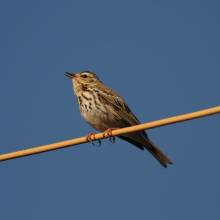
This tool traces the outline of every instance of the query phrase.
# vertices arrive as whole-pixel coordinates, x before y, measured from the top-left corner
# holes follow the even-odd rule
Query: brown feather
[[[136,117],[125,102],[118,93],[108,87],[104,85],[96,75],[96,74],[89,71],[86,71],[75,74],[67,73],[67,76],[71,77],[73,82],[75,95],[77,96],[80,109],[81,113],[86,120],[91,126],[100,131],[103,131],[107,128],[116,128],[111,126],[117,125],[121,128],[132,126],[140,124],[139,120]],[[172,164],[172,161],[150,140],[147,135],[145,131],[136,132],[122,135],[118,137],[132,144],[142,150],[145,148],[157,159],[162,166],[167,167],[166,163]],[[90,102],[92,99],[94,104],[93,115],[91,112],[92,108],[92,104],[87,102]],[[91,107],[89,111],[87,105]],[[94,114],[97,118],[93,118]],[[83,99],[85,103],[83,105]]]
[[[123,99],[114,91],[107,87],[108,89],[108,93],[104,93],[101,89],[100,95],[102,98],[103,102],[108,103],[106,104],[111,105],[117,115],[124,121],[125,127],[136,125],[140,124],[140,122],[129,108]],[[144,140],[140,141],[143,143],[138,142],[138,140],[135,140],[124,135],[118,136],[119,138],[128,142],[132,144],[142,150],[144,149],[144,147],[155,157],[162,166],[166,168],[167,167],[166,163],[172,164],[172,161],[154,144],[148,137],[145,131],[139,131],[141,132],[136,132],[134,133],[139,133]]]

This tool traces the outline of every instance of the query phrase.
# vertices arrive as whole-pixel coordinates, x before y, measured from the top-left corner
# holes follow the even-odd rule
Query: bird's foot
[[[95,147],[96,145],[92,142],[96,140],[95,138],[95,134],[97,133],[90,133],[90,134],[86,136],[86,140],[91,142]],[[98,140],[99,142],[98,148],[99,147],[101,146],[101,140]],[[93,135],[93,139],[92,137]]]
[[[102,136],[105,137],[106,134],[109,139],[111,143],[112,142],[112,146],[115,142],[115,137],[114,136],[112,137],[112,130],[116,130],[121,128],[109,128],[103,132]],[[114,139],[112,141],[111,137]]]

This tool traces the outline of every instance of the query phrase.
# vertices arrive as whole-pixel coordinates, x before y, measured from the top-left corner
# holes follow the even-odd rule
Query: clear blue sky
[[[1,47],[0,114],[0,125],[1,141],[0,154],[12,152],[81,137],[95,131],[81,117],[73,90],[71,80],[64,75],[65,70],[74,73],[87,70],[95,72],[105,84],[119,93],[142,123],[148,122],[218,106],[220,102],[220,1],[57,1],[8,1],[0,2]],[[170,157],[174,164],[165,169],[146,151],[142,151],[128,143],[117,139],[112,147],[108,140],[103,140],[100,148],[94,146],[89,143],[36,155],[0,162],[0,219],[14,220],[63,219],[148,219],[152,220],[165,219],[173,220],[198,219],[220,219],[220,159],[220,147],[219,134],[220,114],[190,121],[148,130],[147,133],[154,143]]]

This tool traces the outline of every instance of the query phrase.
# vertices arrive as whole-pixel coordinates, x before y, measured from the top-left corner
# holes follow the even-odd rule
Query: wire
[[[220,106],[216,107],[191,113],[173,117],[156,121],[148,123],[138,125],[124,128],[112,131],[112,136],[115,136],[133,132],[149,129],[179,122],[207,116],[210,115],[220,113]],[[84,143],[88,142],[85,137],[81,137],[81,138],[74,139],[66,141],[56,143],[38,147],[19,151],[0,155],[0,161],[2,161],[16,158],[30,155],[44,152],[54,150],[61,148],[67,147]],[[103,139],[102,133],[99,133],[94,135],[94,140],[98,140]]]

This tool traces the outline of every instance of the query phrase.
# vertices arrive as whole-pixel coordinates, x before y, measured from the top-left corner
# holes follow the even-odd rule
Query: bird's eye
[[[88,76],[86,75],[81,76],[84,78],[85,78]]]

